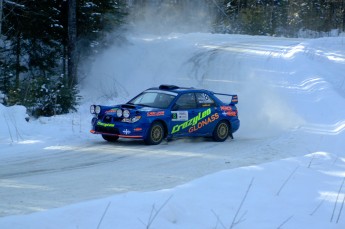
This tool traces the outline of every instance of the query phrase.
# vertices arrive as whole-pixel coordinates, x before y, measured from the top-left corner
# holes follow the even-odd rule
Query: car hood
[[[131,110],[144,111],[142,112],[158,111],[163,110],[165,109],[150,107],[138,105],[124,104],[121,105],[117,106],[118,108]]]

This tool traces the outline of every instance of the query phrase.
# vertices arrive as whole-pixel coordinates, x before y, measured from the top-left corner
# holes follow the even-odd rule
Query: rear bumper
[[[231,121],[231,125],[232,133],[234,133],[239,129],[240,125],[240,121],[238,118],[237,120],[233,120]]]

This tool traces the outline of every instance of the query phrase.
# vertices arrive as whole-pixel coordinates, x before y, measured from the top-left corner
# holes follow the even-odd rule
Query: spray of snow
[[[215,14],[214,9],[210,4],[204,1],[182,1],[178,6],[172,1],[149,1],[146,3],[138,6],[130,5],[130,12],[127,20],[128,32],[136,34],[150,34],[161,35],[173,33],[208,32],[210,31]]]

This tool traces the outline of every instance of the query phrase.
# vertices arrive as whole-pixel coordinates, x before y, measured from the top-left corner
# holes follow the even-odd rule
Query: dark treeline
[[[107,46],[107,34],[122,23],[127,13],[125,1],[110,0],[1,0],[2,4],[1,36],[0,45],[0,92],[6,95],[5,104],[10,105],[18,104],[26,106],[31,114],[35,116],[48,116],[56,114],[66,113],[76,108],[78,97],[78,85],[77,70],[80,60],[87,58]]]
[[[209,31],[219,33],[228,33],[296,37],[302,31],[311,31],[315,37],[330,31],[344,32],[345,28],[345,0],[193,0],[0,0],[0,101],[7,105],[19,104],[26,106],[31,114],[36,116],[66,113],[74,109],[78,101],[78,84],[81,77],[78,69],[81,61],[90,58],[110,45],[119,41],[123,30],[119,30],[125,22],[129,27],[145,18],[150,18],[154,28],[158,25],[169,27],[173,24],[179,25],[182,32],[187,32],[190,28],[186,24],[200,25],[193,28],[201,28],[205,24],[210,25]],[[2,94],[6,95],[6,99],[1,99]]]
[[[139,10],[148,7],[155,9],[148,12],[154,13],[153,18],[159,18],[159,23],[165,23],[169,20],[179,25],[182,20],[185,24],[198,22],[200,24],[211,24],[211,32],[222,33],[279,36],[294,37],[299,36],[301,31],[310,31],[314,37],[321,36],[331,31],[340,33],[345,30],[345,0],[130,0],[131,6],[134,6],[135,10],[133,14],[137,15],[139,19],[145,17],[141,15],[147,11]],[[173,24],[166,23],[173,27]],[[192,28],[187,26],[188,30]]]
[[[276,35],[281,36],[296,37],[301,30],[307,30],[313,32],[315,37],[324,32],[328,32],[332,30],[345,31],[345,0],[221,0],[211,0],[220,7],[217,8],[221,13],[218,14],[215,22],[215,31],[219,32],[234,33],[240,33],[256,35]]]

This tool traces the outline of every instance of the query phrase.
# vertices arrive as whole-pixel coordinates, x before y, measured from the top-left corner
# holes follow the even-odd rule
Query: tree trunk
[[[3,7],[3,0],[0,0],[0,38],[1,40],[2,28],[2,21]]]
[[[76,43],[77,37],[76,16],[76,0],[68,0],[68,49],[67,53],[68,59],[68,84],[69,88],[72,88],[78,83],[77,78],[77,66]]]
[[[16,56],[15,73],[16,71],[15,78],[15,90],[18,90],[20,86],[20,80],[21,65],[20,61],[21,51],[21,33],[17,33],[16,42]]]
[[[342,3],[342,15],[343,13],[342,17],[343,15],[342,26],[342,32],[345,32],[345,1],[343,0]]]

